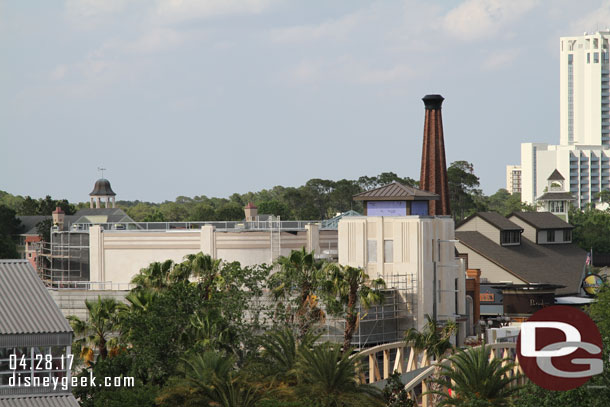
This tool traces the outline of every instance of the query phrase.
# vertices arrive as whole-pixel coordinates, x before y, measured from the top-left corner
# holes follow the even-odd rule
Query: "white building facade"
[[[533,204],[544,193],[549,175],[556,169],[568,179],[566,189],[576,198],[575,204],[582,208],[588,203],[598,202],[597,193],[610,188],[610,84],[609,47],[610,31],[602,31],[577,37],[561,37],[560,42],[560,145],[552,145],[541,143],[522,143],[521,148],[522,188],[522,202]]]

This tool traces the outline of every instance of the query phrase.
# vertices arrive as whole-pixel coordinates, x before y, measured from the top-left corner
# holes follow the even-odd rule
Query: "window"
[[[520,242],[520,231],[502,231],[501,234],[501,244],[504,245],[519,244]]]
[[[591,63],[590,62],[590,53],[587,53],[587,64]]]
[[[549,208],[550,212],[555,213],[561,213],[565,212],[565,202],[563,201],[549,201]]]
[[[599,63],[599,54],[600,53],[596,52],[594,54],[594,63]]]
[[[368,240],[367,243],[367,254],[368,262],[371,263],[376,263],[377,261],[377,241],[375,240]]]
[[[594,49],[598,49],[599,45],[598,45],[599,43],[597,38],[596,37],[593,41],[593,47]]]
[[[384,263],[393,263],[393,240],[384,240]]]
[[[555,242],[555,231],[553,230],[548,230],[547,233],[547,242]]]
[[[572,231],[568,229],[567,229],[563,231],[563,240],[568,242],[572,240]]]

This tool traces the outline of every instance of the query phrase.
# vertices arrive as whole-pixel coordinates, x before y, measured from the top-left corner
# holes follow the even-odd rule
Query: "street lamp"
[[[438,260],[434,259],[433,262],[433,319],[437,322],[437,261],[439,264],[441,260],[440,255],[440,249],[441,243],[456,243],[460,240],[449,240],[437,239],[437,254]]]

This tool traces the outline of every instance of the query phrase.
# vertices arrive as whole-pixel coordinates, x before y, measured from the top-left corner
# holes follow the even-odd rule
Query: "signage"
[[[480,301],[483,302],[494,302],[495,300],[495,294],[493,293],[480,293]]]
[[[582,386],[594,375],[600,374],[603,370],[602,351],[602,338],[596,325],[585,313],[575,308],[564,306],[549,306],[535,313],[525,322],[521,326],[521,330],[517,342],[517,357],[523,371],[532,382],[548,390],[557,391],[563,391],[572,389]]]
[[[406,216],[407,210],[407,201],[367,201],[367,216]]]
[[[595,274],[590,274],[584,278],[582,285],[583,288],[586,293],[591,296],[596,296],[599,290],[603,283],[603,279],[599,275]]]

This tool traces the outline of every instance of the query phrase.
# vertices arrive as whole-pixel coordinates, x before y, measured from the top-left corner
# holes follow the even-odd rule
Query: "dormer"
[[[547,179],[547,187],[549,192],[562,192],[565,190],[564,187],[565,178],[561,175],[557,169],[555,169]]]
[[[523,228],[507,219],[498,213],[494,212],[478,212],[465,219],[456,229],[456,231],[471,231],[478,232],[499,245],[504,246],[516,246],[520,245]]]
[[[572,242],[572,230],[574,227],[553,214],[549,212],[516,212],[509,216],[509,220],[522,227],[524,231],[523,236],[529,240],[537,244],[566,244]]]

